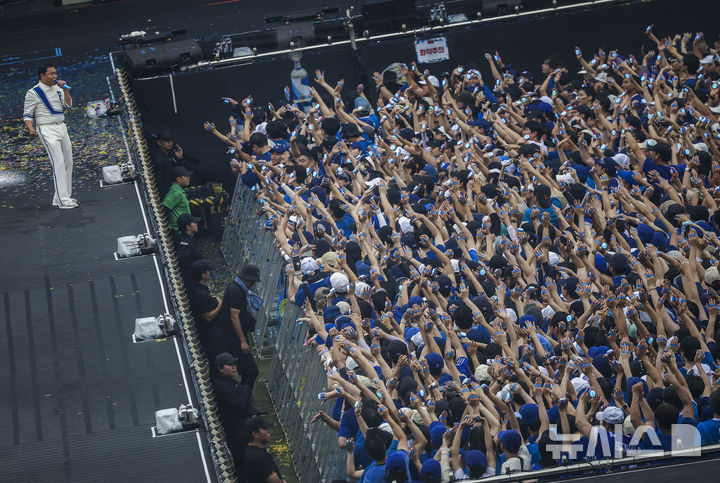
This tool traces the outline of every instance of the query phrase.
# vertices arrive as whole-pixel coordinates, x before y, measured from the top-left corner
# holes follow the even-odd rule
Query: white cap
[[[414,228],[409,218],[405,217],[400,217],[398,221],[401,231],[405,234],[409,233],[414,232]]]
[[[348,277],[344,274],[340,273],[333,273],[330,278],[331,287],[337,291],[342,291],[346,290],[348,285],[349,285],[349,281]]]
[[[539,99],[540,101],[548,104],[553,105],[553,99],[548,96],[543,96],[539,97]]]
[[[374,187],[378,186],[384,182],[384,178],[382,178],[378,177],[365,182],[365,185],[369,187]]]
[[[429,75],[427,78],[427,79],[430,83],[432,85],[436,88],[439,88],[440,84],[440,83],[437,77],[433,75]]]
[[[477,367],[475,371],[474,376],[477,382],[491,382],[492,378],[489,374],[488,370],[491,367],[485,364],[482,364]]]
[[[310,257],[305,257],[307,258],[302,259],[300,267],[301,271],[306,275],[308,275],[320,268],[318,264],[314,259]]]
[[[611,424],[621,424],[625,421],[625,416],[624,412],[620,408],[613,406],[608,406],[602,411],[596,414],[597,421],[602,421]]]
[[[707,144],[703,142],[699,142],[699,143],[694,144],[694,148],[699,151],[709,152],[709,150]]]
[[[630,160],[628,156],[626,154],[622,153],[618,153],[611,157],[616,161],[616,163],[625,169],[628,169],[630,166]]]
[[[336,304],[341,314],[344,315],[348,314],[350,310],[350,306],[347,302],[341,301]]]
[[[555,314],[555,310],[549,305],[546,306],[546,307],[541,310],[544,319],[546,319],[550,318]]]
[[[386,421],[378,426],[378,430],[379,429],[386,432],[387,433],[392,436],[394,434],[390,425]]]
[[[571,383],[577,395],[581,390],[585,389],[589,389],[590,385],[588,381],[585,379],[581,377],[576,377],[571,380]]]
[[[368,290],[369,292],[371,288],[367,283],[358,281],[360,282],[356,282],[355,287],[355,295],[358,297],[362,297]]]
[[[411,342],[417,347],[419,347],[424,344],[422,337],[422,333],[418,332],[411,337]]]

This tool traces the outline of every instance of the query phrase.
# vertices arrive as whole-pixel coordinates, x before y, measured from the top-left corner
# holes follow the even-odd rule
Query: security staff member
[[[189,185],[192,172],[181,166],[174,168],[174,181],[161,204],[167,209],[168,219],[168,224],[173,230],[178,230],[177,220],[181,214],[190,213],[188,200],[184,189]]]
[[[156,182],[161,198],[167,194],[174,179],[174,169],[180,166],[184,166],[183,159],[184,155],[181,147],[175,143],[174,137],[173,133],[168,130],[163,130],[157,135],[156,142],[156,146],[151,153],[151,159],[156,178]]]
[[[222,299],[211,294],[207,283],[210,278],[210,272],[214,267],[205,258],[192,262],[191,272],[194,283],[188,290],[190,294],[190,304],[199,336],[209,360],[214,360],[220,353],[225,352],[225,344],[223,331],[218,318],[222,305]]]
[[[31,136],[38,136],[46,149],[53,171],[54,195],[52,204],[62,209],[71,209],[78,206],[77,201],[71,197],[72,191],[72,170],[73,160],[71,143],[65,123],[64,110],[72,107],[72,100],[68,86],[65,81],[58,79],[56,68],[51,64],[41,64],[38,69],[39,83],[27,91],[24,104],[23,117],[24,122]]]
[[[260,270],[256,265],[246,264],[241,269],[240,275],[228,285],[223,296],[223,307],[221,311],[221,318],[226,336],[228,351],[238,358],[238,371],[242,376],[242,384],[248,386],[251,390],[259,373],[258,368],[251,353],[248,341],[249,336],[255,329],[255,319],[252,313],[249,298],[258,299],[259,297],[251,292],[256,283],[260,281]]]
[[[234,461],[237,475],[244,475],[243,467],[244,455],[248,440],[245,428],[245,422],[252,416],[252,401],[250,389],[245,385],[238,382],[235,378],[237,371],[237,359],[229,353],[225,352],[218,355],[215,360],[215,365],[218,371],[218,375],[214,381],[215,397],[219,407],[226,435],[226,439]]]
[[[194,239],[194,235],[198,230],[198,224],[202,219],[196,218],[187,212],[179,216],[177,220],[178,232],[175,237],[176,258],[177,258],[181,268],[182,274],[188,289],[192,286],[193,278],[191,272],[192,263],[203,258]]]

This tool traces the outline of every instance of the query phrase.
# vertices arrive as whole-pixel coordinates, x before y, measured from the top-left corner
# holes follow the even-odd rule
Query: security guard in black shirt
[[[214,361],[219,374],[214,381],[215,395],[221,414],[226,435],[226,439],[236,467],[236,474],[243,475],[244,455],[248,441],[247,434],[244,428],[245,423],[252,414],[252,401],[250,389],[245,385],[239,383],[235,377],[237,373],[237,359],[229,353],[225,352],[218,355]]]
[[[210,278],[210,271],[214,269],[211,263],[204,259],[193,261],[191,271],[194,283],[191,287],[187,287],[190,298],[190,304],[194,318],[196,328],[205,351],[209,360],[214,360],[221,353],[226,351],[223,328],[217,317],[222,307],[222,299],[211,294],[207,283]]]
[[[176,256],[180,265],[183,276],[186,283],[186,287],[190,287],[193,281],[191,273],[191,268],[194,261],[199,260],[203,258],[193,237],[198,230],[198,223],[202,220],[199,218],[195,218],[190,214],[185,213],[178,217],[177,222],[179,231],[175,238]]]
[[[249,291],[260,281],[260,269],[255,264],[244,264],[237,279],[229,283],[223,296],[223,304],[219,316],[225,332],[226,349],[238,359],[237,369],[242,376],[242,383],[246,385],[252,390],[255,381],[260,373],[250,350],[248,340],[250,335],[255,329],[256,321],[249,306],[247,293],[237,282],[241,281]]]
[[[175,143],[173,134],[167,130],[162,130],[156,137],[156,145],[151,152],[151,160],[158,189],[162,199],[166,195],[172,183],[174,167],[183,166],[183,151],[181,147]]]

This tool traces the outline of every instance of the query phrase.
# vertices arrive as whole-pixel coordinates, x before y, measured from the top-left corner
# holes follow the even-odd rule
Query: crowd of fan
[[[600,50],[586,57],[577,47],[571,67],[555,56],[544,60],[541,79],[504,62],[498,53],[484,55],[494,78],[490,82],[468,65],[440,75],[402,64],[373,76],[378,88],[372,104],[361,84],[348,95],[341,79],[333,88],[318,70],[308,112],[291,105],[265,110],[226,97],[234,112],[227,135],[208,122],[204,128],[227,144],[238,179],[256,192],[280,249],[294,259],[287,272],[289,299],[305,310],[300,322],[311,325],[310,339],[327,371],[327,390],[318,396],[326,408],[313,418],[338,432],[338,444],[347,451],[346,477],[364,482],[446,481],[549,468],[569,463],[616,457],[647,449],[670,450],[674,424],[696,426],[697,445],[720,443],[720,399],[716,321],[720,284],[720,190],[720,40],[708,40],[700,33],[657,38],[650,26],[641,53]]]

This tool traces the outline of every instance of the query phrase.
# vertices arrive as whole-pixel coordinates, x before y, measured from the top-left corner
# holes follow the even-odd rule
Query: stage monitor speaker
[[[392,33],[401,31],[403,23],[408,30],[417,27],[417,9],[415,0],[392,0],[390,1],[383,1],[364,4],[361,11],[363,28],[368,30],[373,34],[377,34]]]
[[[282,25],[276,28],[277,40],[278,47],[281,49],[286,49],[290,47],[290,42],[293,41],[296,47],[311,45],[315,42],[315,33],[312,20],[307,22],[293,23],[285,25]]]
[[[124,52],[124,58],[128,69],[133,76],[144,75],[151,75],[163,73],[169,71],[173,68],[182,65],[186,65],[200,60],[202,56],[201,46],[194,40],[183,40],[179,41],[167,42],[144,46],[133,49],[129,49]]]
[[[521,6],[521,0],[483,0],[483,12],[490,16],[511,14],[515,13],[515,7]]]

